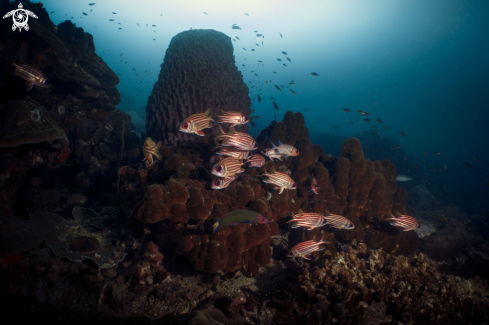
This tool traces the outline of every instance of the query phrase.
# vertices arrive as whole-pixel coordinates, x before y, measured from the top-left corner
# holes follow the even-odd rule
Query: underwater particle
[[[65,113],[65,107],[61,105],[57,107],[57,110],[58,114],[62,115],[63,114]]]
[[[406,137],[408,137],[406,133],[402,132],[399,132],[401,136]]]
[[[400,149],[401,147],[401,145],[394,145],[396,146],[392,146],[391,149]]]
[[[464,166],[470,169],[474,169],[474,167],[470,164],[466,162],[464,162],[463,165]]]
[[[315,76],[319,76],[320,75],[314,72],[311,72],[311,75]]]
[[[206,15],[209,15],[205,12],[202,12]]]
[[[441,152],[437,151],[433,152],[437,155],[441,155]]]
[[[93,237],[87,236],[79,236],[75,238],[74,238],[72,242],[71,243],[71,247],[74,251],[83,252],[95,252],[99,250],[101,246],[99,240]]]
[[[35,122],[40,122],[41,120],[41,114],[39,109],[35,109],[31,111],[31,120]]]

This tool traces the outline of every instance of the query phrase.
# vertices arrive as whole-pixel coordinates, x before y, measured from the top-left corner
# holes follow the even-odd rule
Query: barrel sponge
[[[220,115],[220,109],[237,111],[248,117],[250,113],[251,100],[248,96],[249,92],[241,74],[238,70],[235,63],[231,38],[220,32],[213,30],[188,30],[173,37],[166,52],[158,80],[154,86],[146,108],[146,117],[147,135],[156,140],[161,140],[164,145],[170,144],[175,146],[181,143],[195,138],[195,135],[179,132],[179,126],[182,121],[189,116],[198,113],[202,113],[210,108],[212,116]],[[248,130],[248,125],[237,126],[238,131],[244,132]],[[214,134],[218,131],[216,123],[213,129]]]

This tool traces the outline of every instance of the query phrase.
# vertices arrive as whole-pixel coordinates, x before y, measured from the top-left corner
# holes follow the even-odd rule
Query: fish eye
[[[186,123],[185,122],[182,126],[182,128],[187,129],[188,128],[188,124]]]
[[[296,183],[292,183],[292,187],[295,188],[296,187]]]
[[[221,181],[217,180],[214,182],[214,186],[219,186],[220,182]]]
[[[216,167],[216,171],[219,172],[223,171],[222,170],[222,165],[221,167],[220,165]]]

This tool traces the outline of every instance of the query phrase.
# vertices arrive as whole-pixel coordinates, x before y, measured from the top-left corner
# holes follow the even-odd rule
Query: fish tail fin
[[[208,126],[209,128],[214,126],[216,123],[215,121],[211,119],[208,124]]]
[[[222,226],[221,219],[218,219],[213,225],[212,227],[213,231],[212,231],[213,233],[217,231],[218,231],[218,229]]]
[[[220,135],[226,135],[226,134],[222,128],[222,127],[219,123],[218,128],[218,130]]]
[[[162,160],[161,152],[160,152],[162,145],[161,141],[159,141],[156,146],[155,148],[154,155],[158,160]]]

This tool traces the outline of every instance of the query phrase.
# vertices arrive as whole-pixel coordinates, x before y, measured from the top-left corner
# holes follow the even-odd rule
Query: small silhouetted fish
[[[312,72],[311,75],[315,76],[319,76],[320,75],[314,72]]]
[[[232,40],[235,42],[237,41],[233,38]]]
[[[276,85],[273,86],[278,90],[281,91],[280,87]]]
[[[292,63],[289,57],[286,57],[287,60],[291,63]]]
[[[245,13],[245,15],[250,16],[248,13]]]
[[[352,111],[347,108],[343,108],[342,110],[346,112],[350,112]]]
[[[294,82],[290,82],[289,85],[295,85],[295,83]]]
[[[84,12],[82,12],[84,13],[82,14],[86,16],[88,14]]]
[[[276,110],[280,110],[279,109],[278,105],[274,102],[272,102],[272,104]]]
[[[287,52],[283,51],[282,50],[282,54],[287,55]]]
[[[258,76],[256,73],[253,75]]]
[[[283,66],[286,66],[285,62],[284,64],[283,62]]]
[[[233,24],[232,29],[241,30],[241,28],[239,26],[235,25],[234,26]]]
[[[202,12],[206,15],[209,15],[205,12]]]
[[[259,102],[261,103],[261,99],[259,95],[257,97]]]
[[[237,36],[236,35],[236,39],[240,40],[241,39]]]
[[[470,164],[466,162],[464,162],[463,165],[468,168],[471,169],[475,168]]]
[[[158,27],[156,25],[152,25],[152,27]]]
[[[354,123],[350,121],[350,124],[354,125]]]
[[[283,61],[279,58],[277,58],[277,61]]]
[[[263,34],[256,34],[257,37],[259,37],[263,36]]]
[[[371,122],[371,120],[367,118],[365,118],[364,121],[369,122]]]
[[[246,48],[243,48],[243,50],[246,50]]]
[[[52,11],[51,14],[54,14],[55,12],[56,11]]]
[[[433,152],[437,155],[440,155],[442,153],[438,151]]]
[[[387,126],[382,126],[383,129],[389,129],[389,127]]]
[[[401,147],[401,145],[394,145],[396,146],[392,146],[391,149],[400,149]]]
[[[439,166],[435,166],[438,171],[441,172],[442,172],[442,170]]]
[[[375,130],[377,134],[380,134],[380,131],[379,130]]]
[[[257,61],[260,63],[262,63],[262,61],[260,60]]]
[[[277,74],[275,71],[272,73]]]
[[[427,152],[423,152],[424,155],[427,156],[428,156],[428,153]]]
[[[114,21],[114,19],[109,19],[109,21]]]
[[[119,30],[122,30],[122,28],[119,28]]]
[[[375,120],[381,123],[382,123],[384,122],[380,119],[377,119]]]
[[[251,51],[255,51],[255,49],[251,49]]]
[[[295,95],[297,94],[292,90],[290,90],[291,93]]]
[[[283,38],[282,34],[280,33],[279,33],[281,38]]]
[[[399,132],[401,136],[406,137],[407,137],[407,134],[403,132]]]
[[[139,28],[139,24],[137,22],[137,24]]]
[[[257,43],[254,44],[257,46],[259,46],[259,44]]]
[[[122,56],[124,54],[122,53],[119,55]]]
[[[112,12],[112,14],[118,14],[116,12]]]
[[[97,3],[89,3],[90,6],[92,6],[96,4]]]

